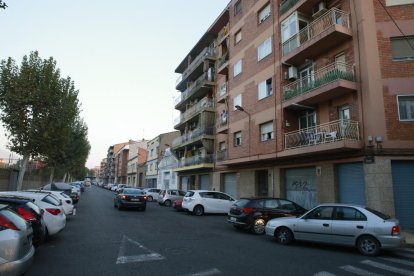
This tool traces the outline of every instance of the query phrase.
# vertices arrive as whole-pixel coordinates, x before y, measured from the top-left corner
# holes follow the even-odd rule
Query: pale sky
[[[100,164],[101,159],[105,158],[110,145],[134,139],[151,139],[162,133],[173,131],[173,119],[179,115],[174,109],[173,98],[178,95],[175,89],[175,82],[179,75],[174,70],[229,3],[229,0],[160,0],[156,1],[130,0],[111,1],[105,0],[73,0],[69,1],[57,0],[4,0],[9,7],[5,10],[0,9],[0,60],[12,57],[20,66],[23,56],[37,50],[41,58],[53,57],[56,61],[62,77],[72,77],[79,92],[79,98],[82,110],[81,114],[89,128],[88,138],[92,147],[86,166],[91,168]],[[9,159],[9,153],[5,150],[8,142],[0,125],[0,158]]]

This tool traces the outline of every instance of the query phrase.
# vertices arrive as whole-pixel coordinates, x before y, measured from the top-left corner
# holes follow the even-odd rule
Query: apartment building
[[[226,8],[175,70],[180,75],[176,87],[180,94],[175,103],[175,108],[181,112],[174,126],[181,134],[172,146],[181,163],[177,169],[180,189],[203,188],[221,190],[236,197],[255,196],[273,196],[291,199],[307,208],[326,202],[338,202],[362,204],[398,217],[405,228],[414,228],[414,223],[409,217],[413,210],[411,200],[414,190],[414,79],[414,0],[284,0],[231,0]]]
[[[146,177],[147,165],[146,167],[147,161],[147,147],[143,148],[142,147],[138,147],[137,166],[137,187],[142,188],[143,188],[147,187],[146,182]]]
[[[220,50],[217,46],[217,38],[228,21],[228,11],[224,11],[211,26],[176,68],[175,72],[180,74],[175,86],[180,95],[175,100],[175,109],[180,112],[179,117],[175,120],[174,127],[181,134],[172,143],[172,148],[179,161],[178,168],[173,170],[178,173],[178,183],[179,188],[184,190],[191,189],[208,189],[212,184],[212,174],[214,166],[215,146],[215,135],[216,105],[215,101],[216,85],[216,68],[217,54]]]
[[[170,145],[179,135],[179,131],[174,131],[172,132],[164,133],[160,134],[151,140],[147,144],[147,152],[146,169],[146,173],[145,177],[146,181],[146,187],[153,188],[157,188],[160,184],[157,183],[158,171],[158,166],[161,159],[166,149],[170,147]]]

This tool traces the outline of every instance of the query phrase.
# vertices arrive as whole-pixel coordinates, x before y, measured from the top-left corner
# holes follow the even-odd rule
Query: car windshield
[[[390,216],[382,213],[376,210],[374,210],[370,208],[365,208],[365,209],[379,217],[384,220],[387,220],[391,218]]]
[[[124,189],[123,188],[123,193],[126,194],[135,194],[140,195],[144,194],[142,190],[137,189],[133,189],[128,188]]]

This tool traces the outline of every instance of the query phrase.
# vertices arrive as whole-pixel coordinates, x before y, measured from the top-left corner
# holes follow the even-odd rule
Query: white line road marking
[[[75,216],[76,214],[76,208],[74,208],[73,211],[72,215]]]
[[[320,271],[322,272],[319,272],[313,275],[316,276],[336,276],[336,274],[333,274],[329,272],[324,271]]]
[[[123,264],[137,262],[153,261],[166,259],[163,256],[145,247],[139,243],[131,239],[124,235],[122,239],[116,264]],[[125,256],[126,254],[126,248],[131,244],[137,247],[146,252],[148,252],[148,254],[144,254]]]
[[[374,267],[389,271],[403,275],[414,276],[414,271],[411,271],[390,266],[378,262],[367,260],[363,261],[361,263]]]
[[[190,274],[185,275],[187,276],[205,276],[212,275],[221,274],[221,271],[215,268],[213,268],[213,269],[205,271],[198,272]]]
[[[374,273],[366,270],[355,267],[350,265],[346,265],[339,268],[341,269],[354,274],[364,276],[381,276],[381,274]]]
[[[379,259],[383,259],[384,260],[393,262],[406,265],[409,266],[414,266],[414,262],[402,259],[387,257],[379,257]]]

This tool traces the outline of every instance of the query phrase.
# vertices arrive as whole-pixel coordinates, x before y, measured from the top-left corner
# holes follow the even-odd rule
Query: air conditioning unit
[[[313,15],[312,13],[313,18],[319,17],[320,16],[326,12],[327,10],[326,2],[322,1],[320,2],[313,7]]]
[[[293,66],[290,66],[288,69],[288,78],[289,80],[296,79],[297,79],[298,75],[297,68]]]

